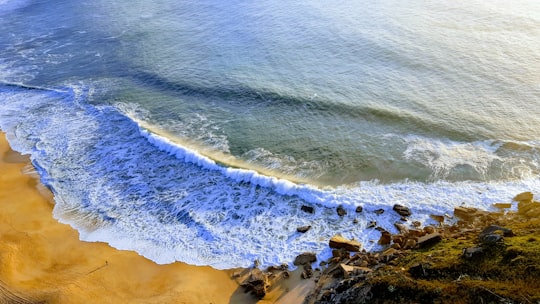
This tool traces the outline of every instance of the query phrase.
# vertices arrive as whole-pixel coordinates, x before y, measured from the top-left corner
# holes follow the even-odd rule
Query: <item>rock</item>
[[[403,245],[403,249],[412,249],[416,247],[417,245],[417,241],[414,239],[408,238],[406,241],[404,247]]]
[[[359,223],[358,219],[354,218],[356,219],[353,219],[353,224],[358,224]]]
[[[344,278],[348,278],[354,275],[364,274],[372,272],[373,270],[369,268],[365,267],[356,266],[352,266],[344,264],[340,264],[340,268],[343,274]]]
[[[294,261],[293,264],[297,266],[302,265],[309,265],[314,262],[315,262],[317,258],[315,253],[307,252],[306,252],[297,256]]]
[[[342,248],[349,251],[356,252],[360,251],[361,245],[358,241],[354,240],[348,240],[342,237],[343,236],[336,235],[330,239],[329,243],[329,247],[338,249]]]
[[[492,245],[500,242],[504,239],[503,238],[500,234],[493,233],[490,233],[488,234],[484,234],[479,237],[481,243],[487,245]]]
[[[312,226],[307,225],[309,226],[302,226],[297,228],[297,232],[304,233],[305,233],[312,228],[310,227]]]
[[[418,228],[422,225],[421,222],[417,221],[413,221],[412,225],[416,228]]]
[[[517,195],[513,198],[514,201],[521,202],[531,202],[533,199],[533,194],[530,192],[524,192]]]
[[[336,210],[338,215],[342,217],[343,216],[347,214],[347,211],[342,207],[344,206],[339,205],[341,206],[338,206]]]
[[[417,242],[417,246],[418,248],[422,248],[433,245],[441,241],[442,239],[442,235],[437,232],[433,232],[435,233],[428,234],[424,236],[418,238]]]
[[[428,263],[419,263],[410,267],[409,270],[408,270],[412,277],[417,278],[427,277],[428,275],[428,271],[431,267],[432,266]]]
[[[309,206],[303,205],[301,206],[301,210],[307,213],[314,213],[314,208]]]
[[[511,229],[502,227],[497,225],[491,225],[487,227],[480,233],[479,237],[480,236],[494,233],[498,231],[501,231],[505,237],[509,237],[514,236],[513,232]]]
[[[390,244],[392,239],[392,235],[387,231],[383,231],[380,238],[378,242],[378,244],[382,245],[386,245]]]
[[[468,222],[470,222],[474,220],[477,216],[478,209],[474,208],[462,207],[456,207],[454,210],[454,215]]]
[[[493,204],[493,206],[499,209],[506,209],[511,208],[512,204],[510,203],[497,203]]]
[[[268,277],[262,271],[257,268],[253,268],[250,273],[248,278],[240,284],[247,292],[251,292],[255,294],[259,298],[263,298],[266,294],[267,290],[269,286]]]
[[[409,208],[398,204],[396,204],[393,206],[393,210],[397,212],[400,216],[406,217],[411,215],[411,212]]]
[[[374,211],[375,214],[380,215],[384,213],[384,209],[378,209]]]
[[[483,253],[483,249],[480,247],[473,247],[469,248],[463,249],[462,255],[463,257],[468,259],[476,257],[482,254]]]
[[[445,218],[444,216],[438,215],[430,215],[431,218],[435,220],[439,223],[440,223],[440,224],[444,222]]]
[[[394,226],[398,229],[399,233],[403,234],[405,235],[409,233],[409,229],[406,226],[406,225],[399,223],[395,223]]]
[[[304,269],[304,270],[301,274],[301,278],[303,279],[307,279],[312,277],[313,275],[313,270],[309,268],[308,269]]]
[[[432,234],[432,233],[436,232],[436,231],[435,227],[431,226],[427,226],[423,228],[423,231],[427,234]]]
[[[370,221],[367,226],[367,228],[375,228],[377,225],[376,221]]]
[[[357,206],[355,210],[356,213],[361,213],[363,211],[363,207],[361,206]]]

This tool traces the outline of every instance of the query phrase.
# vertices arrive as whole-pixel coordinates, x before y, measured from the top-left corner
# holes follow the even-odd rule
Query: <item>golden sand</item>
[[[33,176],[21,172],[32,170],[28,157],[18,154],[10,149],[3,133],[0,134],[0,303],[33,303],[37,302],[54,303],[252,303],[256,301],[241,290],[236,282],[231,279],[231,271],[222,271],[207,267],[192,266],[181,263],[158,265],[133,252],[117,250],[104,243],[90,243],[80,241],[77,232],[69,226],[57,222],[52,216],[52,195],[41,186]]]

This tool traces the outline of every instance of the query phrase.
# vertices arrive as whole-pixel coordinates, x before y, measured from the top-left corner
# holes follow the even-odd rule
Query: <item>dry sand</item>
[[[254,299],[243,292],[231,277],[233,270],[222,271],[207,267],[192,266],[181,263],[158,265],[133,252],[117,250],[104,243],[81,242],[76,231],[69,226],[60,223],[52,218],[52,194],[30,174],[23,174],[22,171],[32,172],[34,168],[30,165],[29,158],[11,150],[6,142],[4,134],[0,134],[0,303],[33,303],[37,302],[54,303],[255,303]]]

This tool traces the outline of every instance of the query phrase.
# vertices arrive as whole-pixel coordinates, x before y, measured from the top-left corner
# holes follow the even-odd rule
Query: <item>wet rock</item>
[[[307,213],[314,213],[314,208],[310,206],[302,205],[301,208],[301,210]]]
[[[358,224],[359,223],[358,219],[354,218],[356,219],[353,219],[353,224]]]
[[[530,192],[524,192],[517,195],[513,198],[514,201],[521,202],[531,202],[533,199],[533,194]]]
[[[361,213],[363,211],[363,207],[361,206],[357,206],[355,210],[356,213]]]
[[[312,228],[310,227],[312,226],[307,225],[309,226],[302,226],[297,228],[297,232],[304,233],[305,233]]]
[[[386,245],[390,244],[392,239],[392,235],[387,231],[383,231],[380,238],[378,242],[378,244],[382,245]]]
[[[266,294],[269,286],[268,278],[267,275],[257,268],[253,268],[250,273],[248,278],[243,282],[240,285],[244,288],[246,292],[251,292],[259,298],[263,298]]]
[[[307,252],[306,252],[297,256],[294,261],[293,264],[297,266],[302,265],[309,265],[314,262],[315,262],[317,258],[315,253]]]
[[[442,240],[442,235],[437,232],[433,232],[435,233],[428,234],[424,236],[418,238],[417,243],[417,247],[419,248],[423,248],[434,245]]]
[[[377,226],[377,222],[375,221],[370,221],[367,226],[367,228],[375,228]]]
[[[342,248],[349,251],[356,252],[360,251],[361,245],[358,241],[354,240],[349,240],[342,237],[343,236],[335,235],[337,236],[332,237],[329,242],[329,246],[332,248],[338,249]]]
[[[400,216],[407,217],[411,215],[411,212],[409,208],[398,204],[396,204],[393,206],[393,210],[397,212]]]
[[[380,215],[384,213],[384,209],[378,209],[374,211],[375,214]]]
[[[346,215],[347,213],[347,211],[342,207],[344,206],[339,205],[341,206],[338,206],[336,210],[338,215],[341,217]]]

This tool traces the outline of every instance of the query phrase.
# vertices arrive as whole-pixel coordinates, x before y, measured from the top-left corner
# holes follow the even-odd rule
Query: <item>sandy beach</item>
[[[208,267],[200,267],[177,263],[165,265],[158,265],[134,252],[117,250],[104,243],[90,243],[80,241],[77,232],[69,226],[57,222],[52,216],[53,202],[52,195],[37,179],[28,157],[11,150],[2,132],[0,134],[0,302],[17,303],[175,303],[252,303],[256,300],[245,293],[231,277],[234,270],[221,271]],[[10,298],[20,302],[9,302]]]

